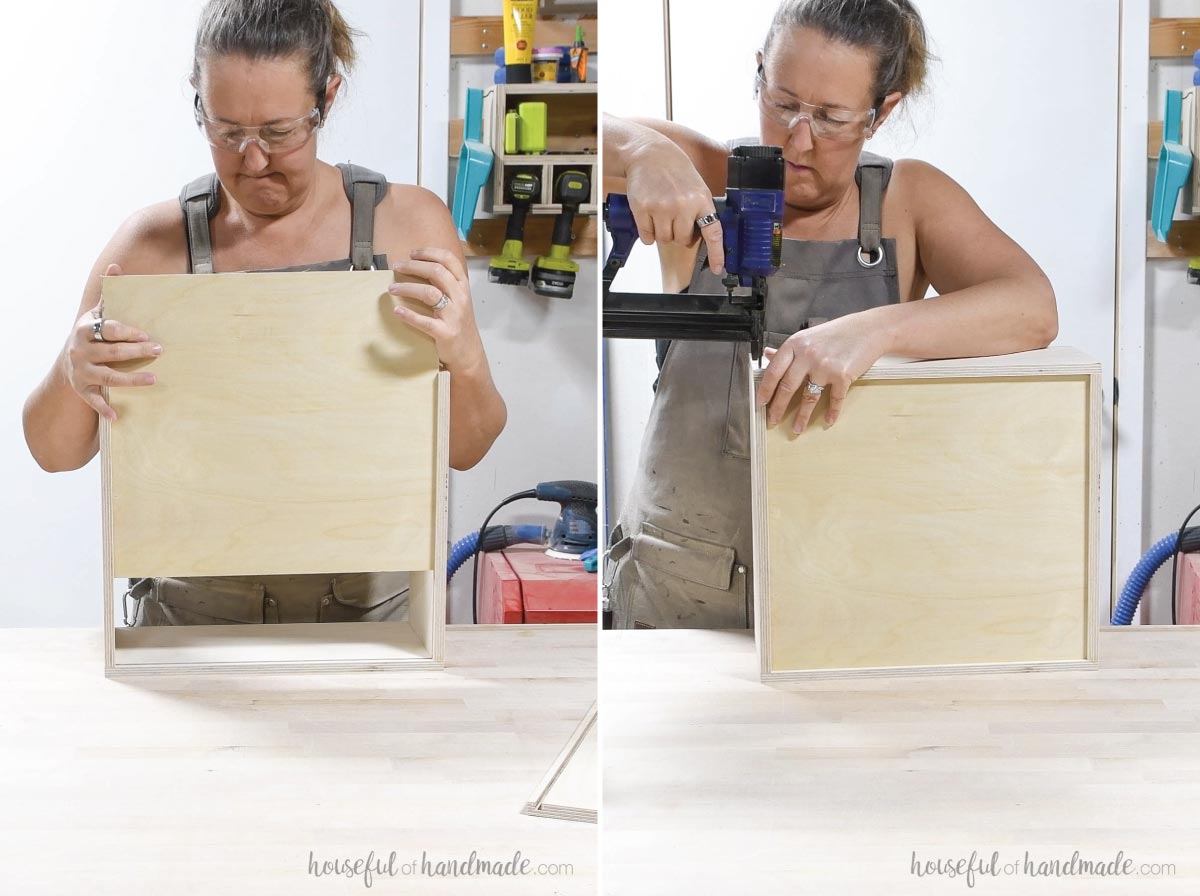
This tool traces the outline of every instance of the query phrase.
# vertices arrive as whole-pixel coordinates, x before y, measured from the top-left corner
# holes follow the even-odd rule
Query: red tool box
[[[543,548],[531,545],[517,545],[500,551],[484,554],[481,559],[479,620],[481,624],[560,623],[594,623],[597,619],[598,597],[598,575],[584,571],[582,562],[548,557]]]

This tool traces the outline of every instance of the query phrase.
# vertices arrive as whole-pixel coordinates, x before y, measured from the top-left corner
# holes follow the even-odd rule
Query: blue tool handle
[[[1174,90],[1166,90],[1166,107],[1164,119],[1164,143],[1181,143],[1182,92]]]
[[[605,267],[615,264],[615,269],[623,266],[639,236],[637,226],[629,206],[628,197],[623,194],[609,193],[604,201],[604,221],[611,238],[611,250]]]
[[[469,141],[482,142],[483,94],[482,89],[474,88],[468,88],[466,98],[466,109],[464,121],[464,140]]]

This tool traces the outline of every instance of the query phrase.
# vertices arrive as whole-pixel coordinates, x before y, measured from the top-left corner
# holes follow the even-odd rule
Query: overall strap
[[[216,174],[212,173],[195,179],[184,187],[180,194],[180,203],[185,219],[190,272],[200,274],[213,274],[213,254],[209,222],[216,214],[219,203],[219,184]]]
[[[386,196],[388,185],[386,178],[381,174],[353,164],[342,163],[337,166],[342,174],[344,189],[352,205],[351,250],[350,258],[354,270],[366,270],[387,266],[385,259],[380,265],[381,256],[376,256],[373,251],[373,237],[375,208]]]
[[[855,175],[860,191],[859,227],[860,261],[871,268],[882,259],[882,213],[883,195],[890,177],[892,166],[891,160],[871,153],[862,153]]]
[[[347,163],[337,165],[342,174],[345,192],[352,205],[351,250],[350,259],[354,270],[383,269],[387,267],[386,256],[373,254],[374,210],[386,195],[389,185],[383,175],[365,168]],[[185,186],[180,194],[180,203],[185,218],[190,272],[200,274],[214,273],[213,252],[209,222],[217,213],[220,200],[219,183],[216,173],[200,176]]]

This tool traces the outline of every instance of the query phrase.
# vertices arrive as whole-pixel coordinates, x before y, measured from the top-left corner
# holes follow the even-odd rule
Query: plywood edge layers
[[[100,418],[98,423],[101,466],[101,514],[102,536],[102,564],[104,607],[104,666],[106,675],[112,674],[116,670],[115,623],[113,560],[111,481],[111,460],[109,448],[110,431],[108,419]],[[104,400],[108,401],[108,387],[102,387],[101,394]]]
[[[370,661],[276,661],[272,662],[254,661],[212,664],[194,663],[137,664],[119,665],[105,676],[111,679],[168,676],[173,675],[211,675],[256,673],[285,674],[302,673],[306,674],[361,673],[409,671],[441,671],[444,667],[442,663],[429,659],[409,659]]]
[[[585,823],[598,823],[598,813],[594,810],[583,810],[544,804],[539,805],[532,803],[526,803],[520,814],[530,816]]]
[[[833,669],[771,671],[764,674],[762,681],[790,681],[855,678],[919,677],[968,673],[1007,673],[1037,671],[1091,671],[1099,668],[1099,662],[1091,660],[1067,660],[1059,661],[970,664],[950,664],[919,666],[865,667]]]
[[[426,617],[413,619],[414,628],[424,632],[426,645],[433,660],[439,664],[444,664],[446,608],[446,577],[448,545],[449,438],[449,418],[451,379],[450,374],[443,370],[437,374],[435,404],[437,417],[435,428],[437,442],[434,496],[434,546],[433,569],[424,575],[430,586],[430,601],[422,610]]]
[[[596,822],[597,811],[581,807],[568,807],[545,803],[546,798],[596,723],[597,717],[597,703],[594,701],[578,724],[530,799],[522,810],[522,814],[535,815],[570,820]]]
[[[767,546],[767,474],[765,461],[766,409],[755,401],[763,370],[753,369],[749,382],[749,400],[752,411],[751,445],[752,531],[752,597],[754,604],[755,639],[759,660],[760,672],[764,680],[771,672],[769,621],[767,605],[769,589],[764,586],[769,574],[769,562]]]
[[[1087,473],[1088,493],[1085,574],[1087,585],[1086,597],[1088,626],[1086,657],[1089,662],[1098,663],[1099,590],[1100,572],[1099,566],[1100,550],[1102,477],[1102,463],[1100,454],[1102,409],[1102,393],[1100,365],[1095,363],[1088,377],[1087,430],[1085,434],[1088,446],[1088,466]]]
[[[940,378],[1051,377],[1099,374],[1100,364],[1079,350],[1068,346],[1054,346],[1049,348],[1003,355],[969,358],[918,360],[884,356],[859,378],[863,381],[894,379]]]

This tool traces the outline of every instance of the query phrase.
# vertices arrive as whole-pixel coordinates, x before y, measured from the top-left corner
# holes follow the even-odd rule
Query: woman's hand
[[[62,357],[65,377],[77,394],[101,416],[111,421],[117,418],[115,410],[105,401],[101,391],[102,387],[148,386],[156,383],[154,374],[146,372],[126,372],[114,370],[109,364],[156,357],[162,352],[161,346],[152,342],[146,333],[111,319],[102,319],[102,304],[97,304],[92,310],[82,315],[75,324]],[[106,276],[121,275],[120,266],[108,265]],[[101,328],[102,341],[96,339],[94,325],[97,320],[103,320]]]
[[[804,431],[822,394],[829,398],[825,418],[827,427],[836,422],[851,384],[875,363],[886,350],[881,329],[860,312],[845,316],[795,333],[776,350],[766,349],[769,363],[761,378],[756,397],[759,405],[767,405],[767,426],[772,427],[781,423],[796,391],[801,393],[793,427],[795,434]],[[809,382],[824,388],[822,392],[810,392],[806,387]]]
[[[422,302],[433,310],[428,317],[399,303],[394,312],[413,327],[434,339],[439,359],[444,367],[452,373],[470,370],[482,363],[486,366],[486,356],[474,317],[468,275],[460,260],[449,250],[438,248],[424,248],[411,251],[411,260],[395,264],[392,271],[405,277],[418,278],[395,283],[388,288],[392,295]]]
[[[626,166],[626,186],[630,208],[643,243],[674,243],[692,247],[701,236],[706,242],[710,269],[717,274],[723,273],[724,254],[722,228],[717,220],[698,228],[698,219],[716,213],[713,197],[704,180],[686,153],[666,137],[647,129],[647,136],[631,154]]]

